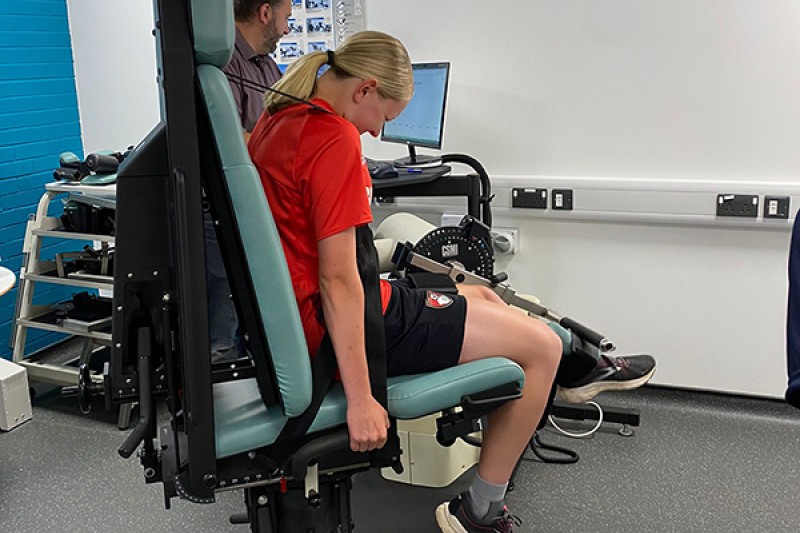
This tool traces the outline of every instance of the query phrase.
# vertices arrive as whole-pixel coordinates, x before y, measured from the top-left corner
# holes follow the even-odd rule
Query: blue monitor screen
[[[411,144],[419,146],[440,149],[442,144],[442,136],[449,75],[450,63],[421,63],[412,65],[415,90],[413,96],[405,110],[395,119],[385,124],[381,136],[381,140],[391,142]]]

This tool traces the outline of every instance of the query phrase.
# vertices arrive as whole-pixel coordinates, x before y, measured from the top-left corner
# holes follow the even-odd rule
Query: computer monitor
[[[436,63],[418,63],[412,65],[415,90],[413,97],[403,112],[393,120],[384,125],[381,136],[382,141],[407,144],[409,151],[409,157],[396,160],[395,166],[412,166],[416,165],[427,166],[441,164],[441,158],[426,156],[418,156],[415,149],[417,146],[437,149],[441,149],[450,66],[450,62],[440,62]]]

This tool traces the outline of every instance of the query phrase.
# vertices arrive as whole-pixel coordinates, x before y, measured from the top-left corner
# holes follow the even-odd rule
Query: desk
[[[0,296],[5,294],[13,288],[16,282],[16,275],[10,270],[4,267],[0,267]]]
[[[407,174],[402,174],[396,178],[373,180],[373,187],[376,198],[427,196],[463,196],[467,198],[467,208],[468,214],[480,220],[481,181],[477,174],[461,175],[447,175],[450,170],[449,166],[426,169],[419,173]]]

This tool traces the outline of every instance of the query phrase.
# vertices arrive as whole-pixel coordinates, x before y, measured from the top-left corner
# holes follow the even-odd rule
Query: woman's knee
[[[560,336],[550,328],[546,326],[549,348],[549,356],[556,367],[559,365],[564,352],[563,342]]]
[[[534,342],[532,345],[537,347],[535,357],[537,363],[544,366],[549,370],[555,371],[560,363],[563,351],[562,341],[559,336],[543,323],[538,321],[532,321],[536,329]]]
[[[526,316],[505,305],[496,305],[488,299],[481,298],[479,290],[483,287],[470,286],[469,291],[473,297],[468,299],[467,312],[461,358],[461,363],[486,357],[501,355],[510,358],[524,367],[536,366],[543,370],[557,367],[562,353],[561,339],[544,323]],[[485,289],[490,294],[496,296],[491,290]]]

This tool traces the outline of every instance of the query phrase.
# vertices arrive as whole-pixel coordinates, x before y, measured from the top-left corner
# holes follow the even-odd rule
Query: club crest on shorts
[[[429,307],[435,309],[443,309],[448,307],[453,304],[453,300],[450,296],[432,291],[427,291],[425,304]]]

